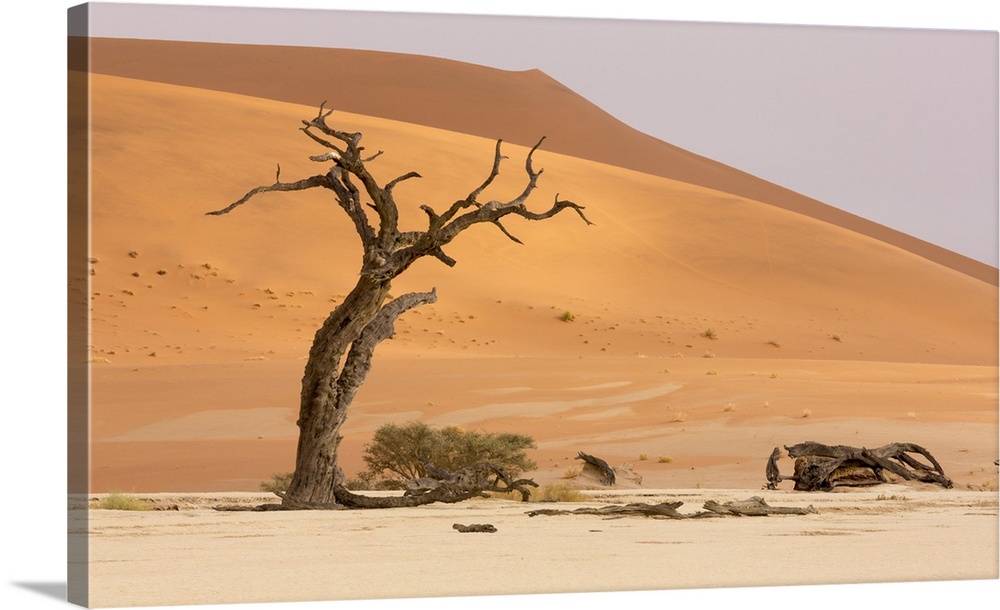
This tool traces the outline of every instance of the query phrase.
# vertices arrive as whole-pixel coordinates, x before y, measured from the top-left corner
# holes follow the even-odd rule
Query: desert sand
[[[314,329],[352,286],[361,254],[350,223],[322,192],[269,194],[222,218],[204,216],[274,178],[277,163],[284,181],[324,171],[306,158],[317,150],[297,129],[317,108],[280,97],[241,94],[242,83],[215,72],[212,87],[170,82],[141,60],[126,75],[71,73],[71,86],[91,86],[91,271],[69,288],[90,303],[91,445],[90,495],[116,491],[207,498],[177,513],[91,512],[91,593],[97,606],[784,584],[997,577],[997,271],[948,263],[922,247],[906,247],[847,217],[836,222],[727,187],[725,166],[712,165],[715,182],[640,169],[577,149],[600,150],[617,132],[580,142],[549,134],[534,163],[545,170],[532,201],[544,209],[556,194],[585,206],[593,227],[566,213],[544,223],[509,223],[522,247],[491,228],[464,234],[447,250],[457,267],[421,261],[397,281],[394,292],[437,289],[439,302],[407,313],[377,352],[373,370],[342,429],[341,464],[349,476],[362,469],[361,451],[379,424],[412,421],[533,435],[537,482],[566,482],[580,450],[632,468],[642,477],[619,492],[684,498],[694,509],[702,498],[761,495],[765,462],[773,447],[809,441],[872,447],[900,440],[928,447],[955,483],[954,491],[907,485],[846,493],[800,495],[787,483],[767,497],[778,504],[813,503],[828,509],[807,517],[669,522],[633,519],[605,522],[582,516],[524,518],[522,505],[497,500],[385,513],[275,514],[217,513],[204,507],[221,496],[257,491],[260,481],[292,469],[299,380]],[[418,205],[446,206],[478,186],[489,171],[495,140],[466,130],[358,112],[336,111],[330,124],[363,134],[368,149],[386,151],[370,167],[384,181],[414,170],[423,176],[397,188],[404,223],[427,223]],[[331,549],[315,540],[318,532],[337,532],[337,581],[274,584],[264,562],[232,574],[218,556],[291,553],[286,537],[317,542],[296,569],[320,570]],[[498,105],[516,92],[551,115],[567,114],[544,75],[465,69],[498,92],[497,107],[476,107],[486,117],[513,111]],[[513,139],[491,196],[504,200],[522,189],[525,147]],[[408,560],[420,554],[444,575],[459,561],[478,570],[511,570],[503,579],[429,580]],[[461,536],[449,528],[459,517],[496,523],[501,531],[484,541],[499,547],[486,558],[467,555],[484,535]],[[357,575],[344,553],[381,562],[372,552],[400,544],[389,579]],[[395,105],[452,115],[435,100],[396,95]],[[444,85],[468,74],[452,63],[431,75]],[[676,150],[650,145],[648,162],[668,165]],[[739,566],[707,572],[723,552]],[[594,559],[595,536],[611,536],[603,551]],[[820,556],[830,563],[818,571],[801,567]],[[842,560],[862,552],[878,566]],[[95,67],[110,63],[95,45]],[[930,548],[941,561],[915,560]],[[748,180],[732,169],[731,185]]]

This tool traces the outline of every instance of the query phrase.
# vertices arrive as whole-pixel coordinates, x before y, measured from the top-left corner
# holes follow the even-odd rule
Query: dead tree
[[[795,481],[794,489],[801,491],[828,491],[839,486],[869,486],[887,482],[885,470],[903,479],[939,484],[946,488],[952,487],[952,482],[945,474],[937,460],[923,447],[910,443],[892,443],[875,449],[859,448],[840,445],[830,446],[810,441],[786,447],[789,457],[795,459],[794,476],[780,476],[775,462],[780,452],[776,447],[768,462],[767,475],[769,488],[775,487],[783,478]],[[923,463],[911,454],[919,454],[930,463]]]
[[[294,475],[281,503],[288,508],[330,508],[355,501],[343,486],[344,476],[337,464],[339,430],[346,418],[348,408],[370,369],[373,352],[378,344],[393,335],[393,323],[403,312],[437,300],[436,291],[409,293],[389,300],[391,282],[421,257],[430,256],[451,267],[457,263],[443,249],[465,230],[480,224],[492,225],[516,243],[522,243],[500,222],[509,215],[531,220],[546,220],[565,210],[572,210],[590,225],[580,205],[556,197],[550,208],[537,214],[524,206],[543,170],[533,168],[532,157],[544,138],[531,148],[525,159],[526,184],[520,195],[508,201],[479,201],[482,194],[498,176],[502,159],[501,141],[497,140],[491,172],[478,187],[439,213],[427,204],[419,207],[428,217],[424,230],[401,230],[394,189],[404,181],[421,177],[414,170],[380,185],[365,166],[383,153],[365,156],[361,133],[349,133],[331,128],[326,121],[333,111],[325,110],[322,104],[316,117],[303,121],[302,133],[328,152],[308,158],[327,165],[323,172],[292,182],[281,182],[279,165],[273,184],[254,188],[229,206],[207,214],[216,216],[228,214],[260,194],[278,191],[298,191],[316,188],[327,189],[354,226],[363,248],[363,258],[357,283],[316,332],[303,375],[300,395],[299,434]],[[414,500],[437,501],[433,493],[410,497]]]

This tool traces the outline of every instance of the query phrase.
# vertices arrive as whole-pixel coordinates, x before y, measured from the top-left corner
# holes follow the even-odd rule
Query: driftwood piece
[[[526,513],[529,517],[543,515],[548,516],[572,514],[584,514],[601,516],[607,518],[619,518],[629,516],[674,519],[707,518],[730,516],[800,515],[817,513],[811,505],[807,508],[787,507],[771,507],[760,497],[755,496],[746,500],[721,503],[712,500],[706,501],[703,505],[703,511],[685,514],[676,511],[684,503],[679,501],[655,504],[641,503],[632,503],[624,505],[611,505],[599,507],[583,507],[572,510],[550,509],[533,510]]]
[[[491,524],[474,524],[466,525],[455,523],[452,527],[461,533],[494,533],[498,531],[496,527]]]
[[[840,486],[862,486],[875,485],[887,482],[885,471],[890,472],[905,480],[914,480],[941,485],[947,489],[953,486],[936,459],[923,447],[910,443],[891,443],[875,449],[859,448],[842,445],[826,445],[812,441],[785,447],[790,458],[795,459],[794,476],[781,476],[776,463],[781,451],[776,447],[768,460],[766,468],[767,488],[774,489],[781,480],[789,479],[795,482],[794,489],[801,491],[827,491]],[[911,454],[918,454],[927,460],[926,464]]]
[[[604,460],[582,452],[578,452],[578,456],[575,458],[582,460],[586,463],[598,469],[603,475],[603,483],[610,486],[615,484],[616,480],[616,475],[613,468]]]
[[[794,515],[814,514],[818,511],[811,505],[805,508],[791,507],[775,507],[768,505],[760,496],[755,496],[746,500],[729,502],[723,504],[710,500],[703,503],[703,508],[707,511],[721,515],[745,516]]]

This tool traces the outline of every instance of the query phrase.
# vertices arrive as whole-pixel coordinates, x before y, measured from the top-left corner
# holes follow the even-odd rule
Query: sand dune
[[[997,286],[999,276],[995,268],[845,212],[634,130],[540,71],[509,72],[442,59],[371,51],[117,39],[91,39],[91,68],[94,72],[241,94],[311,106],[323,100],[344,111],[414,123],[531,146],[542,135],[548,136],[548,150],[723,191],[797,212],[867,235]]]
[[[764,460],[773,446],[806,440],[873,445],[903,440],[931,447],[955,481],[966,486],[996,485],[997,292],[994,286],[857,232],[727,192],[541,149],[535,162],[546,169],[534,199],[543,208],[556,193],[585,205],[593,227],[568,214],[543,223],[509,223],[525,247],[490,229],[465,234],[447,250],[460,263],[452,270],[434,260],[418,263],[396,283],[397,292],[438,288],[439,302],[406,314],[378,354],[374,371],[346,425],[342,457],[348,474],[361,469],[361,447],[380,423],[413,419],[532,434],[538,442],[539,481],[562,478],[580,449],[632,464],[649,486],[760,487]],[[93,490],[176,491],[251,490],[273,473],[290,469],[294,456],[297,385],[313,331],[328,311],[352,287],[360,252],[348,221],[323,193],[269,194],[222,218],[203,215],[272,180],[278,162],[285,180],[323,170],[306,158],[316,150],[297,128],[316,108],[259,98],[112,76],[92,75],[92,254],[89,289],[92,306]],[[494,141],[473,135],[338,111],[337,126],[363,132],[368,148],[386,151],[371,167],[383,181],[415,169],[425,177],[397,189],[405,224],[420,228],[419,204],[444,205],[474,189],[489,170]],[[493,196],[504,199],[523,187],[523,147],[511,144]]]

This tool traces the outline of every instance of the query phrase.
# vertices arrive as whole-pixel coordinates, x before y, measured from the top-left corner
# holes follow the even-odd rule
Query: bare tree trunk
[[[325,508],[337,503],[336,489],[343,484],[344,475],[337,465],[337,450],[340,442],[339,429],[346,419],[347,409],[369,373],[374,350],[380,342],[392,336],[394,321],[405,311],[436,300],[436,293],[409,293],[382,305],[388,296],[389,282],[362,277],[343,303],[334,310],[316,334],[303,377],[300,401],[300,414],[297,424],[300,429],[295,469],[291,483],[283,498],[283,505],[296,508]]]

